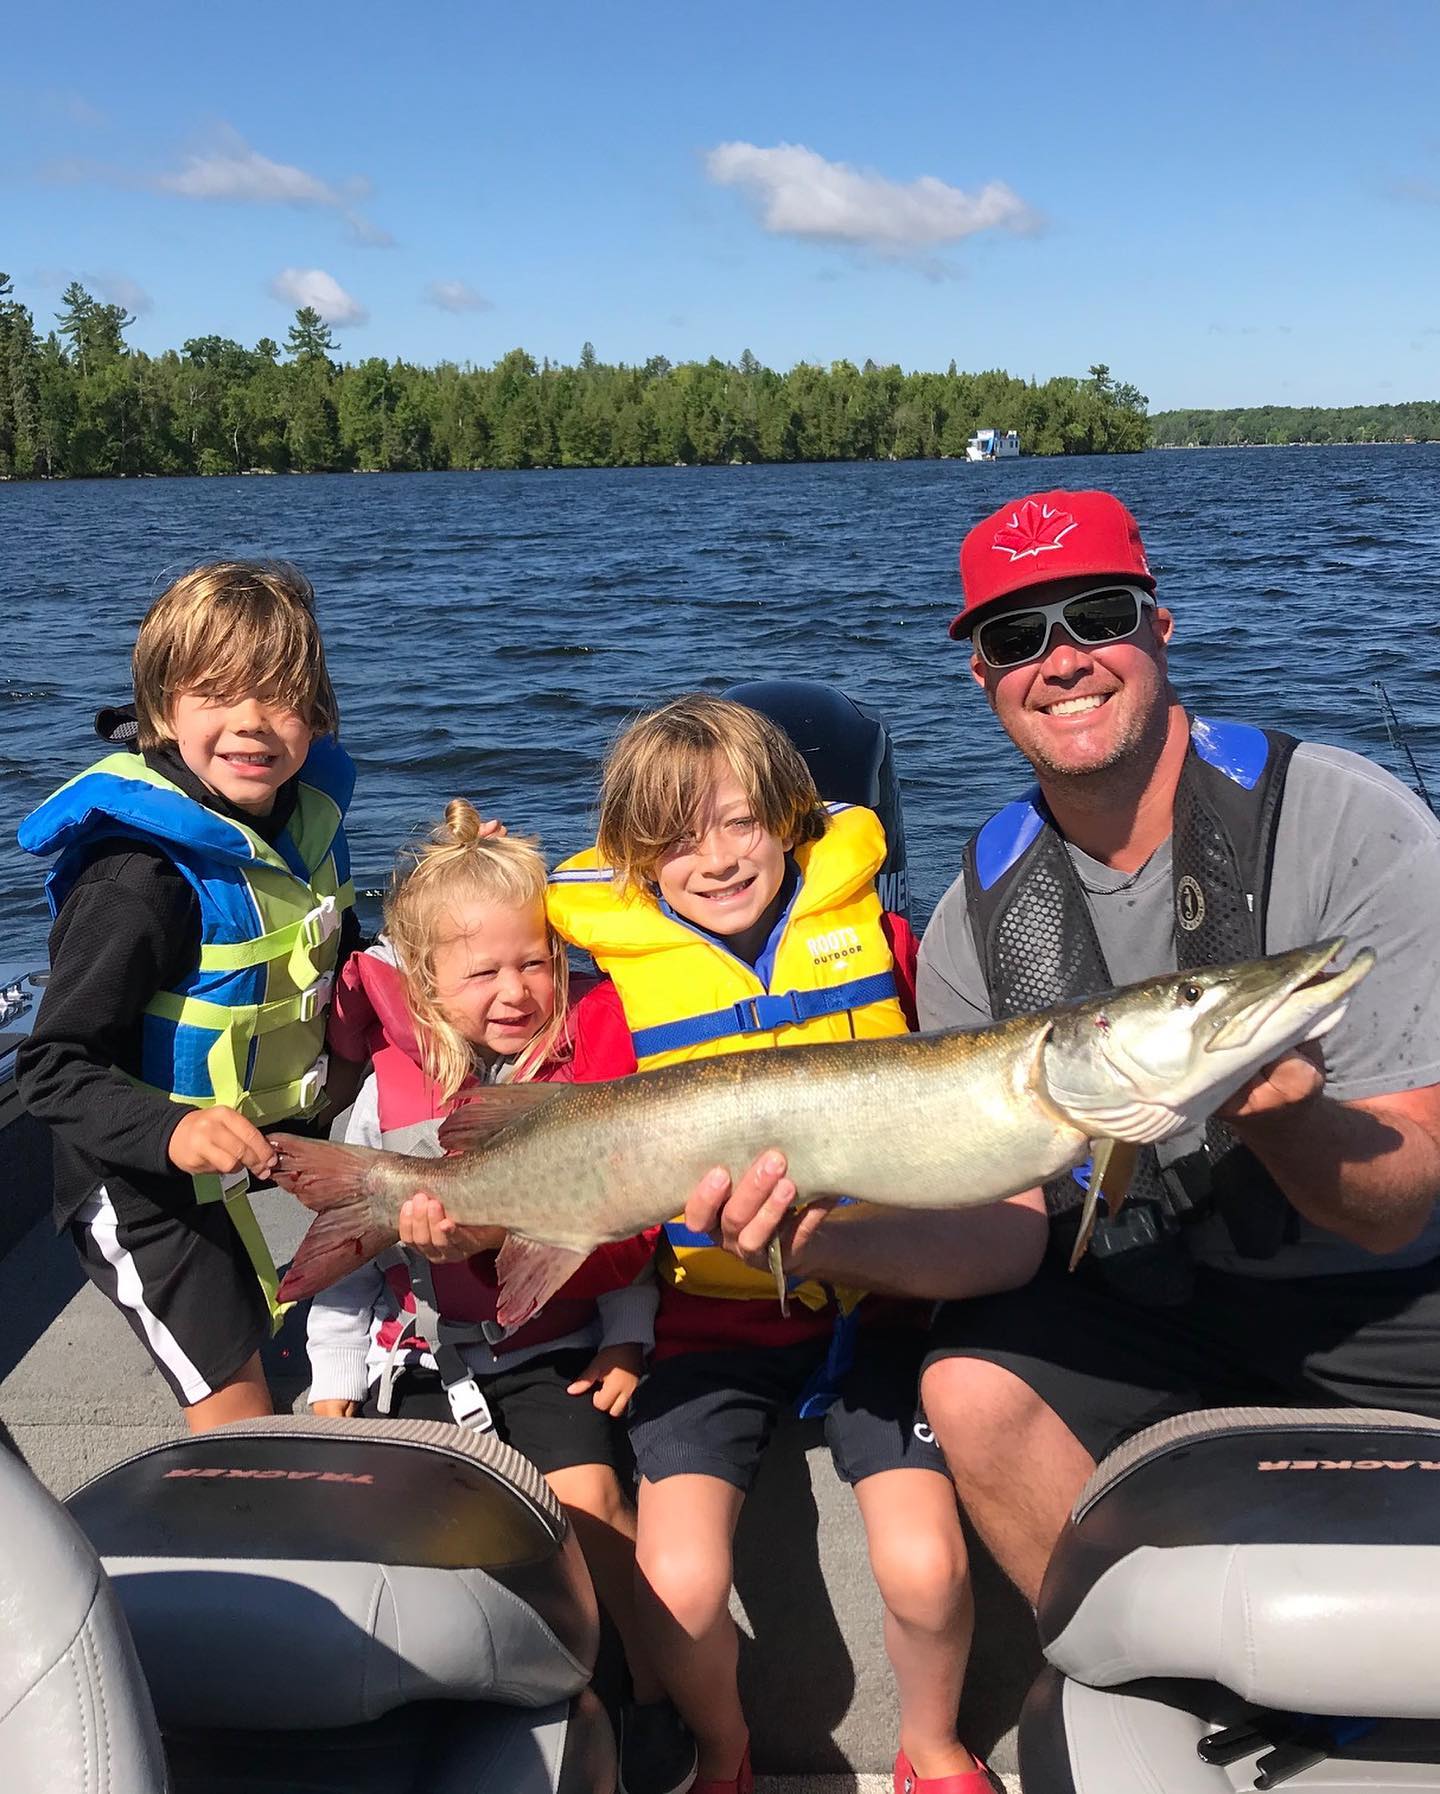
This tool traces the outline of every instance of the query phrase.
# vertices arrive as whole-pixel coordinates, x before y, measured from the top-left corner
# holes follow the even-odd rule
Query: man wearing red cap
[[[964,604],[949,633],[970,643],[972,675],[1038,781],[967,843],[962,874],[937,906],[920,949],[919,1000],[922,1027],[974,1026],[1174,969],[1255,957],[1342,934],[1378,957],[1323,1051],[1289,1052],[1237,1094],[1205,1132],[1142,1154],[1124,1210],[1099,1228],[1077,1273],[1067,1273],[1083,1172],[989,1209],[899,1219],[860,1207],[781,1222],[793,1185],[753,1168],[728,1199],[696,1193],[686,1220],[752,1257],[783,1224],[797,1272],[947,1300],[937,1313],[922,1397],[967,1509],[1004,1568],[1033,1600],[1054,1541],[1095,1462],[1116,1439],[1166,1415],[1236,1402],[1395,1407],[1440,1417],[1440,959],[1440,823],[1404,786],[1363,757],[1268,730],[1188,715],[1167,676],[1173,617],[1159,601],[1134,516],[1109,493],[1050,491],[1005,506],[970,530],[959,553]]]

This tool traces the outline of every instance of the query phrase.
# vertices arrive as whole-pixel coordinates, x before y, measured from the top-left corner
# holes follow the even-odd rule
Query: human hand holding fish
[[[425,1192],[419,1192],[401,1205],[397,1218],[398,1239],[401,1245],[419,1251],[429,1262],[438,1264],[460,1262],[482,1251],[501,1249],[506,1236],[504,1228],[464,1226],[449,1216],[437,1198]]]
[[[732,1054],[664,1067],[608,1083],[491,1085],[444,1123],[440,1140],[455,1156],[436,1161],[277,1134],[277,1179],[318,1213],[281,1286],[282,1301],[313,1294],[396,1241],[398,1209],[419,1192],[433,1193],[455,1221],[507,1229],[497,1266],[500,1322],[515,1325],[535,1313],[601,1243],[629,1239],[671,1216],[677,1197],[718,1164],[738,1174],[769,1147],[783,1150],[798,1202],[842,1194],[883,1206],[932,1211],[993,1205],[1033,1189],[1092,1156],[1098,1168],[1116,1141],[1146,1146],[1193,1127],[1295,1043],[1317,1037],[1341,1018],[1350,991],[1374,963],[1368,949],[1335,971],[1342,940],[1244,964],[1188,970],[980,1029]],[[1099,1176],[1091,1179],[1090,1206],[1099,1201]]]
[[[684,1222],[692,1231],[709,1235],[734,1255],[757,1267],[766,1264],[777,1241],[784,1265],[792,1266],[829,1214],[843,1200],[839,1197],[818,1197],[798,1208],[799,1197],[794,1182],[786,1175],[787,1167],[783,1152],[770,1148],[753,1161],[734,1181],[724,1166],[712,1167],[685,1201]]]
[[[1320,1049],[1313,1043],[1302,1043],[1259,1071],[1217,1109],[1217,1116],[1233,1125],[1243,1138],[1246,1122],[1264,1123],[1283,1118],[1292,1118],[1296,1110],[1307,1105],[1322,1093],[1325,1082],[1325,1068]]]

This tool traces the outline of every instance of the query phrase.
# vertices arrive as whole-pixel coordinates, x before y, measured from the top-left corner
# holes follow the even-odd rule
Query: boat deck
[[[741,1673],[759,1761],[773,1771],[757,1784],[770,1794],[888,1794],[896,1731],[893,1685],[881,1644],[881,1617],[854,1500],[835,1477],[814,1422],[782,1427],[745,1513],[737,1543],[735,1612],[742,1631]],[[27,1153],[11,1127],[0,1208],[0,1309],[9,1321],[0,1354],[0,1424],[45,1484],[62,1497],[108,1465],[184,1429],[167,1388],[120,1316],[84,1279],[69,1242],[55,1238],[48,1215],[35,1213],[34,1184],[16,1186]],[[1037,1662],[1029,1613],[986,1562],[977,1570],[980,1637],[962,1717],[963,1735],[1014,1781],[1013,1725]],[[287,1409],[303,1398],[306,1380],[303,1334],[293,1319],[269,1349],[268,1370],[278,1399]],[[254,1200],[278,1262],[288,1257],[305,1225],[304,1211],[288,1195],[269,1191]]]

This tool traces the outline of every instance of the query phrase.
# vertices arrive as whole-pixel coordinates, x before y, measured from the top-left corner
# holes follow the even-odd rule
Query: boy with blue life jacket
[[[89,1276],[126,1317],[196,1430],[273,1411],[258,1353],[270,1323],[275,1271],[245,1194],[250,1177],[264,1178],[274,1157],[261,1127],[314,1112],[324,1099],[324,1020],[336,966],[357,937],[343,821],[355,770],[335,738],[339,719],[307,580],[285,563],[220,562],[198,567],[172,584],[143,619],[133,656],[135,710],[102,712],[96,728],[115,749],[43,802],[20,826],[21,847],[58,858],[48,877],[51,973],[33,1033],[18,1055],[17,1078],[29,1110],[53,1129],[57,1225],[69,1228]]]
[[[673,1699],[699,1743],[702,1794],[744,1794],[753,1787],[748,1732],[736,1682],[738,1637],[728,1611],[734,1529],[769,1436],[786,1410],[821,1413],[838,1473],[855,1487],[885,1611],[886,1642],[899,1689],[902,1745],[947,1794],[992,1786],[956,1737],[955,1722],[972,1621],[954,1490],[916,1402],[925,1310],[861,1300],[861,1292],[800,1281],[783,1314],[773,1280],[676,1223],[667,1226],[658,1261],[662,1287],[651,1370],[632,1403],[631,1437],[640,1479],[637,1553],[645,1617]],[[640,719],[615,744],[604,771],[598,844],[551,875],[551,921],[609,976],[574,1009],[575,1075],[584,1080],[736,1051],[903,1033],[911,1024],[915,942],[903,920],[883,913],[873,882],[887,852],[880,821],[866,809],[822,805],[804,761],[780,728],[760,713],[724,699],[693,694]]]

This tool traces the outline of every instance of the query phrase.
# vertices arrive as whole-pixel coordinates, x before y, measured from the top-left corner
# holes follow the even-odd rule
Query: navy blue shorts
[[[798,1397],[826,1357],[827,1342],[823,1339],[787,1346],[682,1354],[662,1359],[639,1386],[631,1406],[630,1435],[638,1475],[655,1482],[677,1474],[709,1474],[747,1493],[777,1421],[793,1411]],[[881,1471],[915,1468],[949,1474],[919,1405],[918,1378],[929,1340],[918,1328],[860,1327],[853,1366],[840,1381],[840,1394],[823,1418],[824,1436],[840,1479],[852,1486]]]
[[[546,1354],[479,1380],[490,1411],[495,1435],[526,1457],[543,1473],[590,1465],[607,1466],[623,1476],[624,1441],[620,1423],[593,1406],[593,1391],[570,1396],[567,1386],[579,1376],[595,1355],[587,1348],[575,1348]],[[453,1416],[439,1374],[420,1367],[400,1372],[392,1386],[389,1417],[452,1422]],[[372,1385],[362,1411],[367,1416],[378,1416],[377,1389]]]

